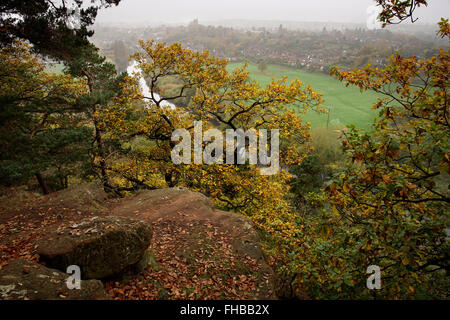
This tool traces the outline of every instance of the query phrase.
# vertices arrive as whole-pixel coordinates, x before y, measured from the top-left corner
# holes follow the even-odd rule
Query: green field
[[[315,91],[321,93],[324,99],[324,106],[330,110],[329,119],[326,114],[318,114],[312,110],[303,116],[305,120],[311,122],[312,128],[325,127],[328,119],[330,127],[342,127],[349,124],[353,124],[359,128],[365,129],[369,129],[377,112],[371,109],[371,107],[377,99],[378,95],[372,92],[362,92],[356,87],[347,87],[335,78],[319,73],[311,73],[296,69],[275,65],[268,65],[264,73],[259,71],[256,64],[249,63],[248,70],[252,78],[264,86],[268,84],[273,78],[278,79],[285,75],[288,76],[288,80],[292,80],[298,77],[305,85],[309,84]],[[55,64],[47,68],[48,72],[62,73],[63,64]],[[232,70],[242,65],[241,63],[230,63],[227,69]]]
[[[299,78],[305,85],[309,84],[315,91],[322,94],[325,102],[323,106],[327,107],[330,111],[329,118],[329,125],[332,127],[342,127],[349,124],[354,124],[357,128],[368,129],[371,127],[374,118],[378,113],[370,108],[376,102],[378,95],[372,92],[360,92],[359,88],[355,87],[347,87],[335,78],[319,73],[309,73],[301,70],[275,65],[268,65],[267,69],[263,73],[259,71],[256,64],[249,63],[248,70],[252,79],[257,81],[264,86],[268,84],[273,78],[278,79],[285,75],[288,76],[288,80]],[[310,111],[304,116],[305,120],[310,121],[313,128],[326,126],[327,122],[327,114],[320,115],[313,111]],[[230,71],[242,65],[241,63],[230,63],[228,67]]]

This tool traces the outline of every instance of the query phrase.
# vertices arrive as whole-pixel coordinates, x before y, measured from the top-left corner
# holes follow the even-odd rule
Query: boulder
[[[20,299],[41,300],[93,300],[110,299],[103,286],[102,282],[98,280],[81,280],[80,289],[74,289],[70,290],[67,286],[66,281],[69,275],[60,271],[48,268],[42,265],[22,259],[18,259],[7,262],[9,263],[0,270],[0,300],[16,300]]]
[[[80,266],[82,279],[101,279],[116,275],[126,268],[139,262],[149,246],[152,232],[149,226],[144,222],[131,218],[110,216],[106,217],[95,217],[83,220],[79,223],[61,227],[56,231],[39,241],[37,251],[40,256],[40,260],[50,267],[65,271],[70,264]]]

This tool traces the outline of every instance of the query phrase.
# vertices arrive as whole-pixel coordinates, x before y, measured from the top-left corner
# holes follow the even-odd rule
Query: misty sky
[[[198,18],[199,22],[229,19],[266,20],[310,21],[331,22],[353,22],[364,23],[368,16],[366,12],[368,7],[374,4],[374,0],[122,0],[118,7],[101,10],[96,21],[103,23],[119,22],[134,23],[147,22],[151,23],[162,22],[170,23],[177,22],[186,22]],[[416,14],[422,23],[437,23],[441,16],[449,17],[450,8],[450,0],[430,0],[428,8],[418,9]]]

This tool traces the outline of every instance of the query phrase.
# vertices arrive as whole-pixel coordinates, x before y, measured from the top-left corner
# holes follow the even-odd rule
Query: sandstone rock
[[[81,280],[81,289],[67,289],[66,280],[70,275],[23,259],[11,260],[10,262],[0,270],[0,300],[15,300],[19,299],[42,300],[81,300],[104,299],[110,299],[103,287],[102,281],[96,280]]]
[[[184,243],[176,250],[175,255],[181,259],[190,260],[189,254],[200,249],[197,244],[198,240],[207,231],[204,225],[209,224],[218,228],[217,230],[226,234],[229,238],[236,257],[250,257],[260,264],[260,268],[256,271],[258,284],[260,287],[259,298],[268,299],[275,298],[274,289],[275,281],[274,272],[267,263],[261,248],[260,239],[250,220],[239,214],[215,209],[213,200],[200,193],[178,188],[168,188],[148,191],[142,191],[134,196],[126,199],[111,211],[114,216],[133,216],[156,227],[155,232],[167,224],[172,225],[178,224],[186,226],[195,225],[199,228],[192,235],[184,235],[178,234],[173,236],[179,239],[183,238]],[[254,274],[255,272],[243,264],[237,270],[241,275]]]
[[[100,279],[116,275],[126,268],[139,262],[142,258],[150,243],[152,232],[147,224],[136,219],[111,216],[106,217],[92,217],[77,224],[61,227],[40,241],[37,250],[41,260],[48,266],[64,271],[70,265],[79,265],[83,279]]]
[[[86,184],[82,184],[50,194],[45,197],[47,206],[54,207],[62,207],[84,211],[100,211],[106,208],[104,206],[106,200],[108,199],[108,196],[101,186],[95,183],[90,183]]]

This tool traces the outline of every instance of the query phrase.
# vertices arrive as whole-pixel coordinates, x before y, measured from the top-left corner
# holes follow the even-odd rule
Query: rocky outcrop
[[[207,257],[214,254],[209,247],[203,247],[207,242],[214,243],[219,243],[221,239],[226,238],[231,250],[233,257],[236,261],[234,270],[222,270],[227,274],[223,276],[224,281],[233,276],[256,275],[255,279],[258,292],[258,298],[274,299],[274,272],[267,263],[260,244],[260,239],[250,220],[239,214],[215,209],[213,200],[200,193],[190,191],[186,189],[168,188],[148,191],[143,191],[132,197],[125,199],[112,209],[112,214],[116,216],[133,216],[152,225],[156,235],[152,241],[152,250],[159,253],[166,249],[169,244],[160,243],[160,237],[172,237],[178,241],[171,252],[166,254],[173,254],[174,259],[186,260],[187,264],[194,263],[197,252],[206,252],[205,259],[211,259],[215,264],[213,257]],[[166,234],[173,226],[180,226],[174,234]],[[221,257],[217,262],[219,264],[224,262]],[[254,261],[254,265],[243,261]],[[213,229],[207,229],[209,225]]]
[[[182,221],[187,224],[196,221],[209,222],[213,223],[230,232],[233,237],[233,243],[235,251],[247,255],[260,261],[264,261],[263,255],[260,244],[260,240],[250,220],[243,216],[238,214],[214,209],[214,203],[211,199],[200,193],[194,192],[184,189],[170,188],[148,191],[144,191],[131,198],[122,205],[113,209],[113,214],[118,216],[132,213],[141,220],[149,222],[177,220],[177,222]]]
[[[261,248],[261,240],[251,221],[242,215],[215,209],[213,201],[203,194],[178,188],[142,191],[132,196],[120,199],[107,199],[100,185],[86,184],[37,198],[31,203],[23,201],[23,207],[14,205],[15,210],[0,211],[0,269],[6,278],[0,284],[0,291],[6,299],[56,299],[66,297],[73,299],[95,299],[97,290],[87,285],[88,293],[77,291],[64,291],[66,287],[61,284],[66,277],[67,265],[79,265],[82,279],[102,279],[109,297],[118,299],[276,299],[273,269],[268,264]],[[42,267],[30,268],[3,266],[19,257],[35,262],[42,261],[47,267],[59,269],[64,275],[50,281],[56,285],[48,288],[39,279],[58,271],[34,273]],[[40,291],[40,287],[45,288],[45,294]],[[78,292],[82,296],[70,296]]]
[[[0,300],[18,300],[22,299],[39,300],[89,300],[110,299],[105,290],[101,281],[97,280],[82,280],[80,284],[80,289],[69,289],[66,282],[69,275],[60,271],[48,268],[36,263],[21,259],[8,261],[10,262],[0,270]]]
[[[65,271],[70,264],[80,266],[82,279],[101,279],[116,275],[126,268],[139,262],[142,258],[150,243],[152,233],[150,227],[142,221],[125,217],[107,216],[109,217],[93,217],[68,226],[63,226],[43,239],[39,241],[37,252],[40,256],[40,260],[50,267]]]

